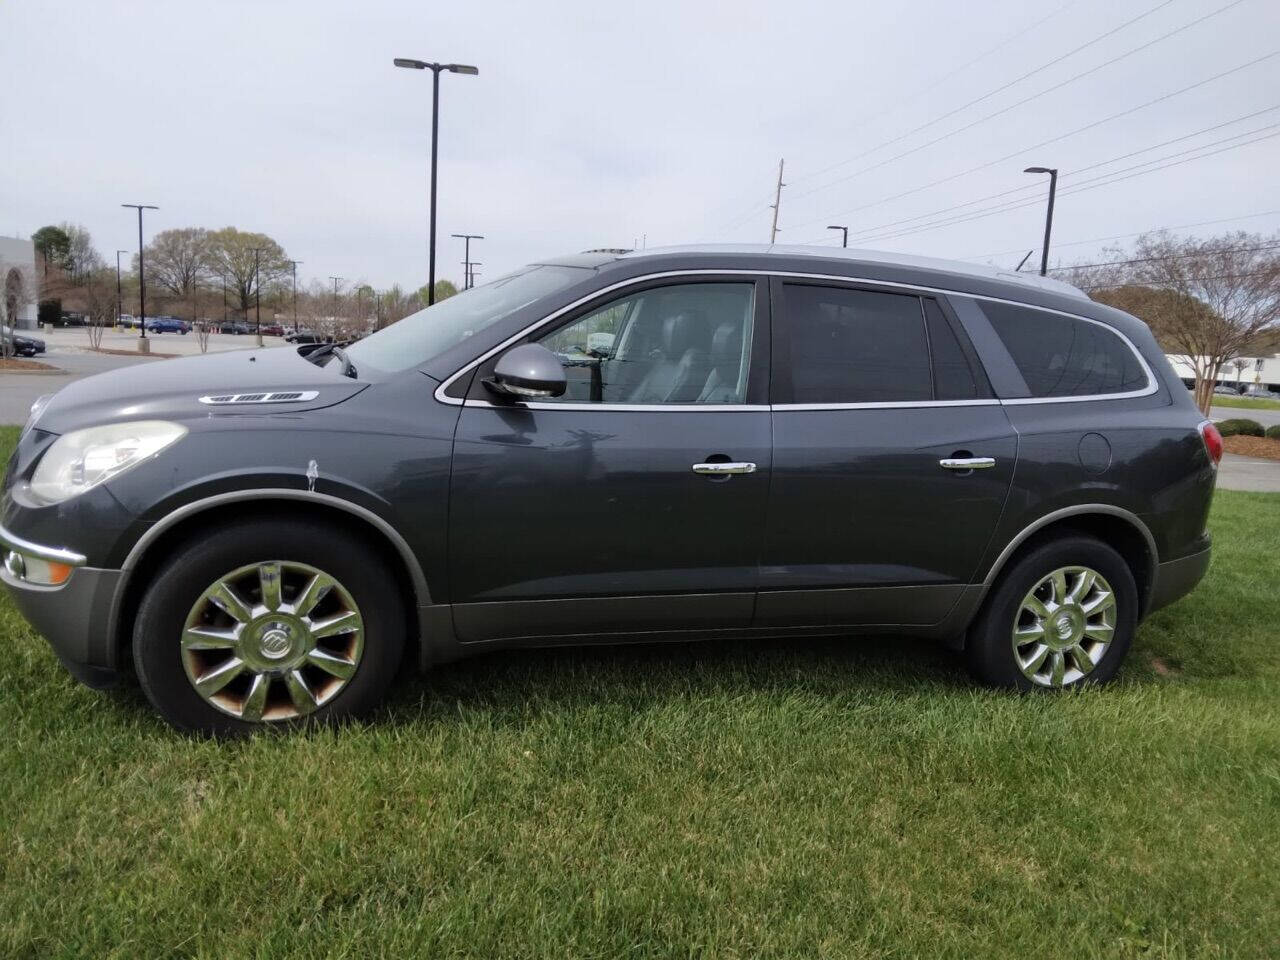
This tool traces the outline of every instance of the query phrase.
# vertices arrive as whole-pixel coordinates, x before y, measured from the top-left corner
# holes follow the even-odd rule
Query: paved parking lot
[[[160,362],[163,357],[143,355],[137,352],[138,331],[105,331],[101,345],[104,350],[115,350],[123,353],[96,352],[90,349],[87,331],[82,328],[58,328],[34,334],[47,342],[47,352],[36,359],[59,369],[57,373],[6,373],[0,377],[0,424],[20,424],[25,421],[32,402],[43,394],[55,392],[76,379],[125,366]],[[201,353],[195,334],[149,334],[152,350],[161,354],[191,355]],[[211,334],[208,348],[210,352],[253,348],[257,343],[253,335],[240,335]],[[280,337],[265,337],[264,345],[270,347],[286,345]]]

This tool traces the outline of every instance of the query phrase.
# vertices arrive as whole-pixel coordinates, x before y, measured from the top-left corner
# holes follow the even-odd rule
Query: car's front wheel
[[[310,521],[273,520],[231,525],[179,547],[145,593],[134,625],[133,654],[142,689],[161,714],[179,729],[211,735],[240,734],[262,726],[335,719],[364,712],[380,703],[399,665],[406,626],[394,575],[378,552],[361,539]]]
[[[1137,622],[1138,596],[1133,574],[1125,560],[1112,548],[1091,537],[1070,536],[1042,544],[1024,554],[1003,573],[971,628],[965,645],[969,668],[976,678],[989,684],[1025,690],[1050,690],[1091,683],[1105,683],[1115,675],[1130,646]]]

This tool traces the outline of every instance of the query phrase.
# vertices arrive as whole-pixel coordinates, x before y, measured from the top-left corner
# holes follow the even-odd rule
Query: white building
[[[20,329],[34,329],[37,325],[37,289],[38,281],[35,264],[35,253],[33,244],[30,240],[13,237],[0,236],[0,316],[7,325],[12,315],[17,321],[12,325]]]
[[[1223,386],[1232,386],[1243,390],[1257,385],[1275,391],[1280,390],[1280,353],[1267,356],[1241,358],[1243,364],[1238,367],[1234,359],[1223,366],[1219,373],[1217,384]],[[1168,354],[1168,358],[1174,369],[1177,376],[1189,384],[1194,383],[1195,374],[1194,369],[1185,355]]]

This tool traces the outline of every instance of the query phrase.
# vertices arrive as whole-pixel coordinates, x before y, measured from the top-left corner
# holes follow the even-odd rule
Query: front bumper
[[[123,575],[121,570],[86,567],[83,555],[67,548],[47,546],[29,541],[0,526],[0,554],[4,554],[6,563],[0,566],[0,577],[23,616],[50,644],[58,657],[76,678],[90,686],[100,688],[114,683],[118,666],[112,626],[114,609]],[[28,566],[37,559],[72,567],[65,582],[54,585],[41,584],[22,578],[21,564],[10,566],[13,551],[25,558]]]
[[[0,578],[24,618],[49,642],[57,656],[76,678],[94,689],[110,686],[115,682],[119,668],[117,650],[112,629],[114,605],[122,577],[121,570],[82,567],[73,571],[68,580],[60,586],[42,586],[19,581],[6,570],[0,568]]]

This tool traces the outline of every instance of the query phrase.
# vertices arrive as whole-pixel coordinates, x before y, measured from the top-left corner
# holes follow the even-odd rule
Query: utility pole
[[[470,278],[470,267],[469,248],[470,240],[475,239],[484,239],[484,235],[456,234],[451,234],[452,237],[464,239],[464,289],[469,289],[472,284]]]
[[[263,342],[260,325],[260,253],[263,248],[251,248],[254,255],[254,282],[255,304],[255,318],[256,338],[257,346],[263,346]]]
[[[223,313],[223,325],[227,325],[228,317],[227,288],[226,283],[226,273],[220,274],[222,289]]]
[[[776,243],[776,235],[778,231],[778,221],[780,205],[780,196],[781,190],[784,185],[783,178],[785,159],[780,159],[779,170],[775,194],[775,203],[772,205],[773,213],[770,244]]]
[[[294,334],[298,333],[297,310],[296,281],[296,266],[303,261],[290,260],[292,271],[292,302],[293,324]]]
[[[477,274],[475,267],[482,265],[480,261],[470,261],[465,265],[466,269],[464,284],[464,290],[474,286],[474,278]]]

